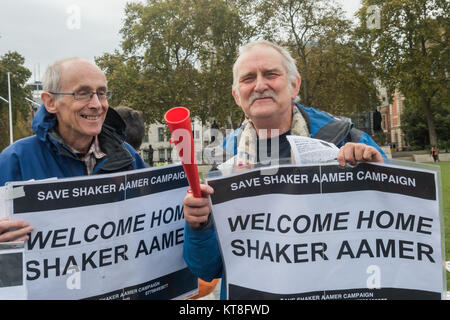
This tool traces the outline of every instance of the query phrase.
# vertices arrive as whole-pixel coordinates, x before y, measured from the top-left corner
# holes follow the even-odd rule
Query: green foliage
[[[379,77],[392,93],[396,89],[400,90],[404,96],[419,102],[427,123],[430,143],[436,145],[437,139],[433,110],[437,101],[448,100],[448,91],[449,81],[448,77],[450,56],[449,43],[450,20],[449,16],[450,10],[448,0],[364,0],[362,8],[359,12],[361,23],[360,33],[364,33],[371,43]],[[367,29],[366,23],[371,15],[367,11],[368,7],[374,5],[381,9],[381,14],[380,18],[381,24],[379,28]],[[441,100],[435,100],[438,96]]]
[[[169,164],[169,162],[165,161],[167,162],[158,162],[154,163],[154,167],[164,166]]]
[[[413,99],[422,110],[431,142],[446,141],[448,135],[441,132],[438,122],[447,123],[435,109],[449,105],[448,85],[449,63],[448,28],[448,1],[438,0],[364,0],[359,15],[361,23],[355,27],[344,17],[341,7],[332,1],[296,0],[165,0],[149,0],[145,3],[129,3],[126,8],[124,25],[121,30],[123,40],[119,49],[97,58],[97,62],[105,71],[114,94],[111,105],[127,105],[143,111],[146,122],[162,122],[164,113],[171,107],[184,106],[190,109],[192,115],[203,121],[215,119],[220,127],[235,127],[241,123],[243,115],[231,96],[232,68],[239,46],[253,39],[263,38],[275,41],[289,48],[295,59],[302,78],[300,102],[305,105],[319,108],[334,114],[347,116],[356,113],[375,109],[379,104],[375,82],[379,78],[391,94],[397,88],[409,99]],[[381,10],[381,28],[367,29],[368,11],[369,5],[377,5]],[[409,139],[413,141],[417,133],[412,133],[412,129]]]
[[[120,49],[97,58],[97,62],[106,72],[110,87],[114,93],[111,105],[127,105],[143,111],[146,122],[162,122],[164,113],[172,107],[181,105],[190,108],[192,115],[204,121],[213,118],[222,127],[235,127],[243,121],[243,114],[231,96],[232,68],[239,46],[252,39],[263,38],[274,40],[291,49],[302,77],[301,103],[341,115],[372,109],[379,104],[374,83],[375,75],[370,50],[362,45],[358,34],[354,33],[350,22],[344,18],[339,6],[329,1],[260,0],[256,1],[242,0],[165,0],[149,0],[146,4],[131,3],[126,6],[126,17],[121,32],[123,39]]]
[[[257,9],[260,13],[259,18],[259,24],[266,38],[280,41],[289,47],[297,60],[297,65],[302,77],[302,83],[300,95],[302,104],[319,108],[334,114],[347,115],[368,110],[374,110],[379,103],[374,82],[375,78],[371,52],[362,46],[359,41],[359,36],[352,28],[351,22],[345,18],[342,9],[334,1],[321,1],[307,0],[303,1],[291,0],[267,0],[260,1]]]
[[[376,143],[381,146],[389,144],[388,143],[388,142],[386,134],[382,131],[377,131],[373,137],[373,138]]]
[[[406,99],[405,101],[402,119],[402,128],[409,145],[416,146],[426,150],[431,144],[429,139],[427,123],[425,117],[424,119],[423,110],[420,101],[412,99]],[[437,145],[442,149],[445,149],[450,140],[450,105],[441,102],[441,100],[433,99],[433,103],[434,107],[432,113],[438,139]]]
[[[23,66],[25,60],[18,52],[9,52],[0,57],[0,96],[8,100],[8,87],[7,72],[10,72],[11,94],[12,98],[13,124],[13,135],[14,141],[32,134],[28,121],[29,115],[31,110],[28,102],[24,98],[31,98],[31,90],[25,85],[31,74],[30,70]],[[1,100],[0,103],[0,151],[9,145],[9,104]]]
[[[242,20],[237,10],[230,8],[225,2],[217,0],[194,0],[176,1],[167,1],[149,1],[145,4],[131,3],[127,5],[125,22],[121,31],[123,38],[120,53],[117,49],[113,54],[107,54],[96,59],[99,66],[104,69],[108,77],[109,85],[114,92],[113,105],[124,104],[143,111],[145,120],[149,122],[162,122],[164,113],[170,108],[176,106],[184,106],[189,108],[193,115],[204,121],[213,115],[220,124],[226,124],[231,120],[233,126],[240,122],[240,110],[235,106],[231,93],[232,66],[238,48],[251,31]]]

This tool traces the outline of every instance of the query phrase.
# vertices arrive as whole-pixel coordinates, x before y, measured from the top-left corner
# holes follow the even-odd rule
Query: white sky
[[[146,2],[142,0],[29,0],[2,0],[0,4],[0,56],[10,51],[16,51],[25,57],[25,66],[34,73],[29,81],[39,80],[43,74],[47,65],[59,59],[72,56],[77,56],[91,60],[106,53],[110,53],[119,48],[121,39],[119,31],[123,24],[125,3],[130,2]],[[347,17],[351,18],[360,6],[360,0],[336,0],[347,13]]]
[[[353,19],[353,15],[357,12],[356,11],[360,9],[361,5],[361,0],[334,0],[341,5],[344,11],[346,11],[347,17],[349,19]]]

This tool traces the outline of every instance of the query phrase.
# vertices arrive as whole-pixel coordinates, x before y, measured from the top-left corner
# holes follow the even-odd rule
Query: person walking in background
[[[431,150],[431,154],[433,158],[434,162],[440,161],[439,160],[439,148],[433,146]]]

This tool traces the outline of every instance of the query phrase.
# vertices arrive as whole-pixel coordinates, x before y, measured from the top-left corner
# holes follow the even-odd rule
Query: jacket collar
[[[107,154],[107,160],[102,165],[102,170],[107,171],[115,171],[127,166],[131,165],[134,160],[132,156],[124,146],[126,124],[117,112],[113,108],[109,108],[101,132],[98,136],[100,146],[103,152]],[[46,110],[44,105],[41,105],[33,118],[32,127],[38,139],[44,142],[49,143],[56,149],[58,153],[76,159],[78,159],[64,143],[63,139],[58,137],[54,133],[57,123],[57,119],[55,115],[50,113]]]
[[[246,165],[249,163],[256,163],[257,155],[257,146],[258,140],[256,130],[251,120],[247,120],[249,121],[245,124],[240,137],[238,140],[238,144],[236,158],[236,164],[239,166]],[[307,123],[302,114],[294,104],[292,107],[293,116],[290,130],[292,135],[303,136],[309,137],[310,135]]]

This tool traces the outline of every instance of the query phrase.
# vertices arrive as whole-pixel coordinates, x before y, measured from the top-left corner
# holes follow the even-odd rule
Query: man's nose
[[[253,89],[257,92],[264,92],[268,87],[266,82],[263,76],[257,76],[256,81],[255,88]]]
[[[102,104],[97,94],[93,94],[93,95],[90,101],[89,106],[89,107],[94,108],[101,108],[102,106]]]

